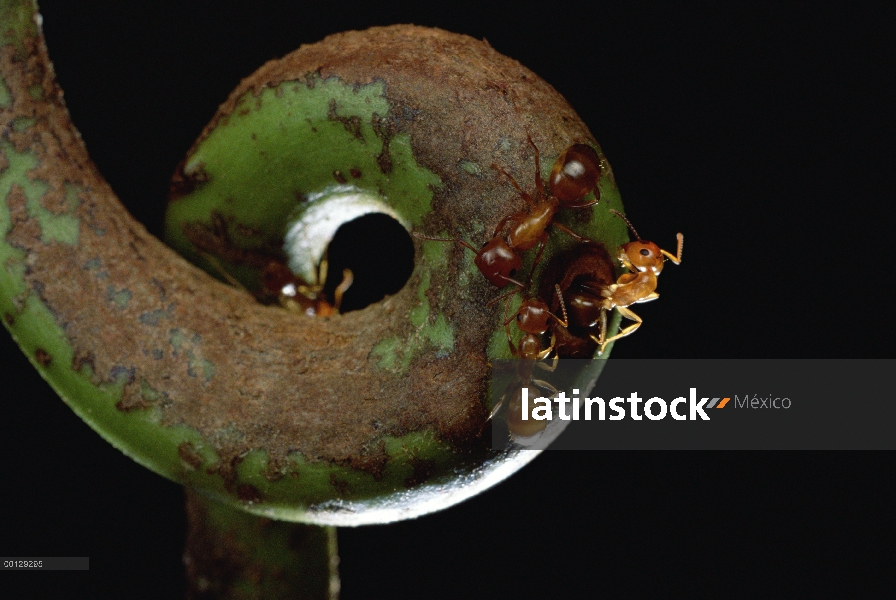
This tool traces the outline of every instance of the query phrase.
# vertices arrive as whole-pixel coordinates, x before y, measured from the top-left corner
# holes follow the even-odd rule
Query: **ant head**
[[[574,207],[583,197],[596,188],[597,183],[601,175],[601,162],[595,150],[586,144],[574,144],[568,148],[559,156],[552,169],[549,182],[551,194],[567,207]]]
[[[522,265],[522,261],[519,255],[511,249],[503,239],[498,236],[488,241],[478,252],[474,262],[482,274],[489,282],[498,287],[503,287],[509,283],[509,278],[513,278]]]
[[[280,293],[283,288],[290,284],[297,285],[299,281],[293,272],[284,264],[280,262],[271,260],[262,270],[261,277],[261,282],[265,290],[275,294]]]
[[[648,241],[638,240],[621,245],[620,251],[620,259],[624,257],[639,271],[651,271],[657,275],[661,272],[665,258],[660,248],[655,243]]]
[[[517,324],[521,331],[528,334],[544,334],[548,329],[548,322],[550,315],[549,308],[546,302],[538,298],[529,298],[524,301],[518,310],[517,317]]]
[[[625,259],[640,271],[646,271],[650,270],[657,275],[661,272],[664,261],[664,255],[660,248],[653,242],[642,240],[628,219],[616,210],[611,209],[610,212],[623,219],[637,240],[621,245],[619,259]]]

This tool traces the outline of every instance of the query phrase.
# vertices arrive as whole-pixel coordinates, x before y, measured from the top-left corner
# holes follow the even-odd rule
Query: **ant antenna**
[[[350,288],[354,280],[353,272],[347,268],[343,270],[343,278],[340,284],[334,289],[334,302],[333,307],[336,312],[339,312],[345,292]]]
[[[642,240],[635,229],[630,222],[625,216],[614,209],[610,209],[610,212],[623,219],[639,242],[643,241]]]
[[[563,327],[568,327],[569,322],[564,300],[561,291],[559,284],[555,284],[555,288],[560,304],[564,317],[563,321],[559,321]]]

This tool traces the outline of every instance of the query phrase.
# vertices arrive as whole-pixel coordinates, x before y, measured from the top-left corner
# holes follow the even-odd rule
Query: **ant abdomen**
[[[592,327],[599,320],[602,307],[602,298],[591,290],[574,286],[569,289],[565,295],[566,304],[569,315],[570,328],[579,334]]]
[[[546,429],[547,424],[547,420],[537,420],[532,412],[534,407],[533,397],[539,395],[530,393],[528,401],[528,410],[529,414],[523,420],[522,405],[522,389],[523,385],[516,385],[512,396],[508,402],[506,420],[508,429],[512,436],[516,437],[527,438],[540,433]]]
[[[573,206],[580,202],[587,194],[593,190],[595,195],[595,202],[599,201],[600,195],[597,185],[602,173],[601,160],[593,148],[585,144],[573,144],[560,155],[554,165],[550,177],[550,193],[567,206]]]

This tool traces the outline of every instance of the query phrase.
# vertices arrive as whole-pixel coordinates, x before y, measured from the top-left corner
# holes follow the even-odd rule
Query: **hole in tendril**
[[[380,213],[368,214],[343,224],[337,231],[329,245],[327,253],[328,267],[324,291],[327,299],[333,299],[337,287],[342,283],[344,269],[351,270],[354,279],[344,295],[340,311],[344,313],[362,309],[400,290],[410,278],[414,264],[414,248],[410,235],[400,223],[390,216]]]

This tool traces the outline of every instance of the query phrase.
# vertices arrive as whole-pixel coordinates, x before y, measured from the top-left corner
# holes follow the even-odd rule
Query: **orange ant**
[[[676,255],[661,249],[653,242],[642,240],[628,219],[620,213],[611,209],[611,212],[625,221],[637,240],[623,244],[617,257],[620,263],[630,271],[620,276],[616,282],[597,291],[589,287],[587,283],[579,284],[569,297],[570,309],[574,324],[587,327],[600,323],[600,336],[589,335],[599,346],[599,354],[603,353],[607,344],[631,334],[639,328],[643,320],[628,308],[632,304],[647,302],[658,298],[659,294],[655,292],[658,276],[661,272],[666,257],[677,265],[681,262],[683,246],[683,234],[677,233],[678,246]],[[614,336],[607,338],[607,313],[613,309],[617,309],[621,315],[635,323],[622,329]]]
[[[542,350],[540,337],[548,332],[551,319],[564,328],[568,326],[568,318],[559,285],[554,286],[565,318],[560,318],[551,312],[546,302],[536,297],[528,298],[523,301],[515,314],[504,321],[504,325],[509,347],[513,356],[519,358],[516,376],[492,410],[489,419],[497,413],[512,389],[513,394],[508,404],[507,421],[509,431],[515,436],[528,437],[537,434],[546,427],[547,421],[531,419],[521,420],[521,398],[522,388],[528,385],[533,385],[556,394],[557,390],[548,382],[533,378],[536,365],[548,371],[553,371],[556,367],[557,356],[550,367],[540,362],[553,351],[555,344],[555,337],[552,333],[550,346]],[[515,320],[523,335],[518,346],[514,344],[509,324]],[[505,302],[505,317],[507,310],[507,302]]]
[[[461,238],[437,238],[414,233],[416,237],[425,240],[457,243],[474,252],[476,256],[474,263],[486,279],[495,286],[502,287],[511,283],[521,289],[526,287],[513,278],[523,263],[519,253],[540,245],[533,266],[538,265],[547,237],[546,229],[551,225],[580,241],[587,241],[562,224],[553,223],[554,216],[561,207],[584,208],[598,203],[600,198],[597,184],[601,175],[601,161],[594,149],[584,144],[573,144],[560,155],[553,166],[550,178],[550,193],[546,193],[541,176],[540,155],[538,148],[527,133],[527,139],[534,149],[536,194],[534,198],[524,191],[510,174],[493,164],[493,168],[506,176],[528,206],[527,210],[510,214],[501,220],[495,229],[491,239],[478,250]],[[593,189],[596,199],[586,203],[579,202]]]

